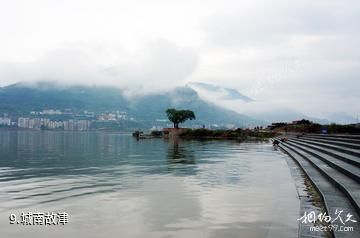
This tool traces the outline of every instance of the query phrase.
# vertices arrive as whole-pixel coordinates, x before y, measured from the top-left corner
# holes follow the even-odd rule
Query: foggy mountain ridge
[[[266,124],[263,121],[226,109],[201,99],[196,91],[189,87],[177,87],[169,91],[133,97],[130,99],[124,95],[124,90],[110,87],[67,86],[58,87],[49,83],[39,83],[35,85],[27,85],[19,83],[0,88],[0,113],[8,113],[11,115],[28,115],[32,111],[38,111],[46,109],[72,109],[78,111],[84,110],[93,111],[99,113],[107,111],[125,111],[146,127],[156,124],[155,122],[160,119],[166,119],[165,110],[173,107],[181,109],[189,109],[194,111],[197,119],[188,123],[192,124],[209,125],[207,124],[227,125],[233,125],[237,127],[246,127]]]
[[[13,84],[0,88],[0,113],[8,113],[16,115],[22,115],[34,111],[46,109],[50,108],[63,109],[69,108],[77,110],[91,110],[96,112],[100,112],[116,110],[127,111],[135,117],[149,125],[158,119],[166,119],[164,110],[171,107],[192,109],[199,115],[198,120],[190,123],[207,124],[231,124],[242,127],[247,126],[266,125],[275,122],[290,122],[295,120],[306,119],[323,124],[338,123],[342,124],[353,123],[358,123],[357,119],[343,112],[336,112],[328,113],[325,118],[312,117],[292,109],[286,108],[281,108],[249,113],[236,112],[203,98],[201,93],[198,92],[200,86],[210,91],[215,91],[224,90],[223,87],[206,83],[189,83],[184,86],[176,87],[170,90],[160,92],[128,96],[125,89],[106,86],[70,86],[47,81],[33,83],[19,83]],[[225,100],[237,102],[239,100],[244,103],[251,104],[255,101],[240,93],[236,89],[226,88],[225,92],[229,92],[235,91],[237,96]]]

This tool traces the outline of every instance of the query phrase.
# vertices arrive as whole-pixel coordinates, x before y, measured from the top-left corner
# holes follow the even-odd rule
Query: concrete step
[[[348,148],[360,150],[360,144],[346,142],[335,140],[330,139],[330,140],[326,138],[320,138],[306,137],[302,137],[302,139],[310,140],[320,142],[336,145]]]
[[[306,159],[328,179],[332,183],[345,194],[353,205],[359,216],[360,214],[360,184],[336,169],[333,168],[326,163],[322,161],[308,153],[288,143],[285,143],[284,146],[291,148],[304,158]]]
[[[334,145],[327,143],[317,141],[309,140],[305,138],[297,138],[298,140],[306,142],[310,144],[311,144],[319,146],[326,148],[335,150],[343,153],[352,155],[357,157],[360,158],[360,150],[352,149],[343,147],[343,146]]]
[[[360,139],[353,139],[337,137],[333,137],[317,135],[308,135],[304,136],[301,137],[305,138],[308,138],[323,139],[339,141],[344,142],[356,144],[360,144]]]
[[[294,141],[302,145],[307,147],[321,152],[336,158],[351,164],[359,168],[360,168],[360,158],[356,156],[351,155],[335,150],[327,148],[308,143],[298,139],[289,139],[290,141]]]
[[[317,168],[311,160],[310,160],[297,149],[285,143],[278,145],[299,165],[320,195],[324,203],[326,211],[330,216],[334,215],[337,209],[342,210],[345,214],[349,213],[353,215],[357,222],[359,219],[359,212],[357,211],[348,197],[343,191],[339,190],[338,187],[331,182],[326,174],[322,173],[320,169]],[[354,227],[354,232],[345,232],[333,231],[334,236],[338,238],[341,237],[341,238],[360,237],[360,222],[349,224]],[[300,231],[300,237],[307,236],[311,237],[311,233],[306,234],[306,231]],[[341,225],[337,220],[334,225]]]
[[[333,168],[341,172],[356,181],[360,186],[360,171],[358,167],[341,160],[338,159],[322,152],[305,146],[296,141],[291,140],[287,142],[286,143],[291,145],[321,160]]]
[[[360,136],[359,134],[355,135],[351,134],[308,134],[306,135],[313,136],[319,136],[327,138],[337,138],[352,139],[356,139],[360,140]]]

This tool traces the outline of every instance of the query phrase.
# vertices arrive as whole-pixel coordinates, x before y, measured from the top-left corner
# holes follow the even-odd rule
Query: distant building
[[[49,119],[45,118],[26,118],[20,117],[17,124],[18,128],[37,129],[49,129],[56,130],[77,131],[83,131],[90,130],[91,124],[92,123],[88,120],[77,120],[57,121],[53,121]]]
[[[11,124],[11,119],[6,117],[0,117],[0,125],[5,126],[10,126]]]
[[[61,115],[62,113],[61,111],[56,109],[57,110],[51,109],[46,109],[48,110],[43,110],[42,113],[44,115]]]
[[[21,117],[19,118],[18,119],[18,127],[21,128],[29,128],[29,118],[25,118]]]

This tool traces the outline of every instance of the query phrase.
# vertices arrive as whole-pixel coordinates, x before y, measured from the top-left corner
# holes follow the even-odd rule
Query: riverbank
[[[335,124],[323,124],[323,125],[306,120],[300,120],[302,121],[298,121],[291,123],[274,123],[270,126],[267,128],[272,131],[281,133],[285,133],[289,132],[298,133],[331,134],[360,134],[360,124],[349,124],[345,125]]]
[[[277,134],[276,132],[257,130],[243,129],[237,128],[239,129],[231,130],[219,130],[197,129],[189,129],[185,130],[180,134],[179,135],[180,138],[189,139],[215,139],[250,140],[267,140],[271,138],[276,136]]]

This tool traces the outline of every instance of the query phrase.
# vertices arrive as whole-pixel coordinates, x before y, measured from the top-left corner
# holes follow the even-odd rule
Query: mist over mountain
[[[224,87],[213,84],[200,82],[189,82],[187,85],[196,91],[201,98],[212,102],[217,105],[225,108],[229,108],[239,113],[247,115],[270,124],[274,122],[291,122],[297,120],[305,119],[322,124],[332,124],[330,123],[345,124],[358,123],[359,119],[345,112],[332,112],[328,113],[324,112],[320,117],[307,114],[297,110],[284,107],[275,107],[268,103],[262,103],[247,96],[239,92],[237,89]]]
[[[18,84],[14,84],[6,87],[0,88],[0,111],[16,115],[20,115],[33,111],[37,111],[50,108],[57,109],[91,110],[98,112],[108,110],[127,110],[127,102],[121,91],[115,88],[107,87],[65,86],[60,86],[49,83],[37,83],[36,85]]]
[[[348,124],[355,123],[359,123],[359,118],[356,118],[352,116],[345,112],[332,112],[330,113],[326,113],[326,118],[332,123]]]
[[[125,96],[126,92],[120,89],[111,87],[66,86],[59,86],[49,83],[42,82],[35,85],[15,84],[0,88],[0,113],[9,113],[10,116],[21,116],[28,115],[32,111],[40,111],[46,109],[52,109],[80,111],[85,110],[100,113],[108,111],[123,111],[127,112],[129,116],[133,117],[139,126],[146,128],[155,125],[171,125],[166,119],[165,110],[168,108],[189,109],[194,111],[196,115],[196,121],[187,122],[187,125],[209,125],[245,127],[259,125],[265,122],[252,118],[221,107],[201,99],[196,91],[189,87],[179,87],[165,92],[150,94],[129,98]]]
[[[209,94],[209,96],[216,97],[223,100],[240,100],[246,102],[253,101],[252,99],[242,94],[237,90],[236,89],[223,87],[216,85],[207,83],[199,82],[192,82],[187,85],[195,90],[203,91],[205,93]]]
[[[350,116],[342,113],[329,114],[329,118],[335,119],[331,120],[321,118],[313,117],[289,108],[265,108],[257,101],[252,99],[241,93],[236,89],[232,88],[228,88],[212,84],[199,82],[192,82],[187,84],[190,87],[196,91],[203,98],[210,101],[219,106],[229,108],[238,109],[237,112],[248,115],[259,120],[266,122],[266,124],[270,124],[274,122],[290,122],[302,119],[306,119],[323,124],[328,124],[332,122],[341,123],[353,123],[355,119]],[[251,110],[247,109],[251,108]]]
[[[280,108],[282,109],[277,109],[261,112],[251,114],[251,117],[252,116],[265,121],[269,123],[274,122],[291,122],[295,120],[306,119],[317,123],[324,124],[328,124],[331,122],[327,119],[325,119],[313,117],[309,116],[297,111],[285,108]]]

